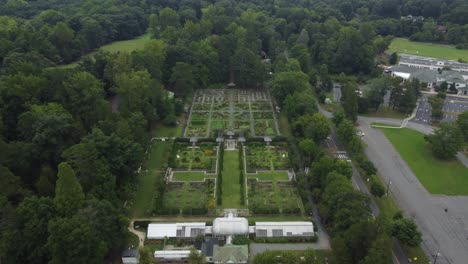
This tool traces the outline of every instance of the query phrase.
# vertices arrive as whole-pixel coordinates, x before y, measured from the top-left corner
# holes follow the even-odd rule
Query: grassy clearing
[[[159,123],[152,128],[151,135],[154,137],[178,137],[182,135],[183,127],[182,125],[174,126],[167,126],[163,124]]]
[[[382,107],[376,112],[372,111],[368,113],[364,114],[361,115],[365,116],[372,117],[393,118],[398,119],[403,119],[407,117],[407,115],[401,113],[395,110],[390,107]]]
[[[102,50],[114,53],[115,52],[131,52],[137,50],[143,49],[146,44],[151,40],[151,36],[150,34],[146,34],[136,38],[128,40],[112,42],[112,43],[105,45],[100,48],[100,50]]]
[[[381,129],[394,146],[418,178],[428,191],[434,194],[459,195],[468,195],[468,169],[464,167],[461,163],[456,160],[445,161],[435,158],[432,154],[427,143],[424,139],[424,135],[418,132],[406,128],[404,129]]]
[[[206,178],[215,178],[215,176],[211,175],[207,175],[203,172],[189,171],[191,172],[175,172],[173,178],[174,181],[202,181]]]
[[[391,52],[403,53],[437,58],[456,60],[461,59],[467,61],[468,59],[468,50],[459,50],[452,46],[448,45],[444,45],[429,43],[417,42],[413,42],[406,39],[400,38],[395,38],[391,43],[388,51]]]
[[[148,170],[145,172],[140,173],[138,177],[139,181],[138,185],[138,189],[136,193],[132,210],[132,215],[135,217],[143,216],[146,214],[146,210],[150,210],[152,202],[153,193],[155,184],[158,178],[162,176],[160,171],[165,164],[169,156],[172,145],[172,141],[167,141],[165,142],[153,142],[151,146],[149,158],[144,162],[143,170]]]
[[[240,204],[240,182],[239,157],[238,151],[224,151],[223,169],[222,176],[223,177],[222,186],[222,202],[224,208],[241,208],[245,207]]]
[[[266,180],[270,181],[277,180],[282,181],[289,180],[289,178],[287,172],[283,171],[274,171],[268,172],[264,171],[260,171],[256,174],[249,174],[248,177],[251,178],[257,178],[260,180]]]

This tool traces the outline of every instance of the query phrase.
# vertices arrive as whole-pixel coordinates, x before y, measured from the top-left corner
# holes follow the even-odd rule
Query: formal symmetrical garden
[[[196,91],[184,134],[185,137],[207,137],[216,136],[219,131],[224,133],[230,131],[237,133],[242,131],[245,135],[261,137],[266,136],[275,136],[279,134],[279,130],[270,95],[268,91],[262,90],[218,89],[220,90],[209,89]]]

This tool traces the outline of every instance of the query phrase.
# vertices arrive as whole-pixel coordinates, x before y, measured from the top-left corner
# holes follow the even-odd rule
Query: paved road
[[[334,83],[333,85],[333,89],[334,99],[333,97],[334,102],[336,102],[340,103],[341,101],[342,93],[341,89],[341,85],[337,83]]]
[[[439,249],[440,255],[436,263],[443,264],[461,264],[468,263],[468,197],[462,196],[433,195],[427,192],[407,165],[381,131],[370,127],[370,123],[375,121],[375,118],[369,118],[359,117],[360,129],[367,135],[363,138],[367,145],[366,154],[377,168],[383,181],[391,180],[392,184],[390,189],[397,204],[404,212],[406,216],[414,218],[423,235],[423,248],[428,256],[434,255]],[[427,133],[432,131],[432,127],[422,125],[409,122],[408,127]]]

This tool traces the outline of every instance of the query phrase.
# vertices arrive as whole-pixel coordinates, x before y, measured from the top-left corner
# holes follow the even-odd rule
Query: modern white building
[[[147,234],[147,239],[164,239],[165,237],[170,238],[195,238],[200,235],[205,236],[206,222],[187,222],[185,223],[153,223],[148,225]]]
[[[249,235],[249,227],[247,218],[237,217],[228,217],[226,218],[217,218],[213,221],[213,225],[212,230],[213,236],[219,237],[223,236],[244,235]]]
[[[266,237],[311,237],[314,235],[313,224],[312,222],[298,221],[292,222],[256,222],[255,229],[255,234],[257,238]]]
[[[444,67],[449,68],[454,71],[460,72],[464,79],[464,80],[468,80],[468,63],[464,63],[456,61],[432,58],[406,54],[399,54],[400,58],[399,63],[400,66],[405,66],[422,69],[439,70],[443,69]]]

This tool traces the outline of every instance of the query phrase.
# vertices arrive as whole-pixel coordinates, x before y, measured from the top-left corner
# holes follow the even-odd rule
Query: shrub
[[[381,197],[385,194],[385,190],[384,186],[380,183],[378,181],[374,180],[371,184],[370,190],[372,194],[373,195],[380,198]]]
[[[237,245],[248,245],[249,243],[249,237],[240,235],[235,235],[237,236],[234,236],[232,240],[232,244]]]

